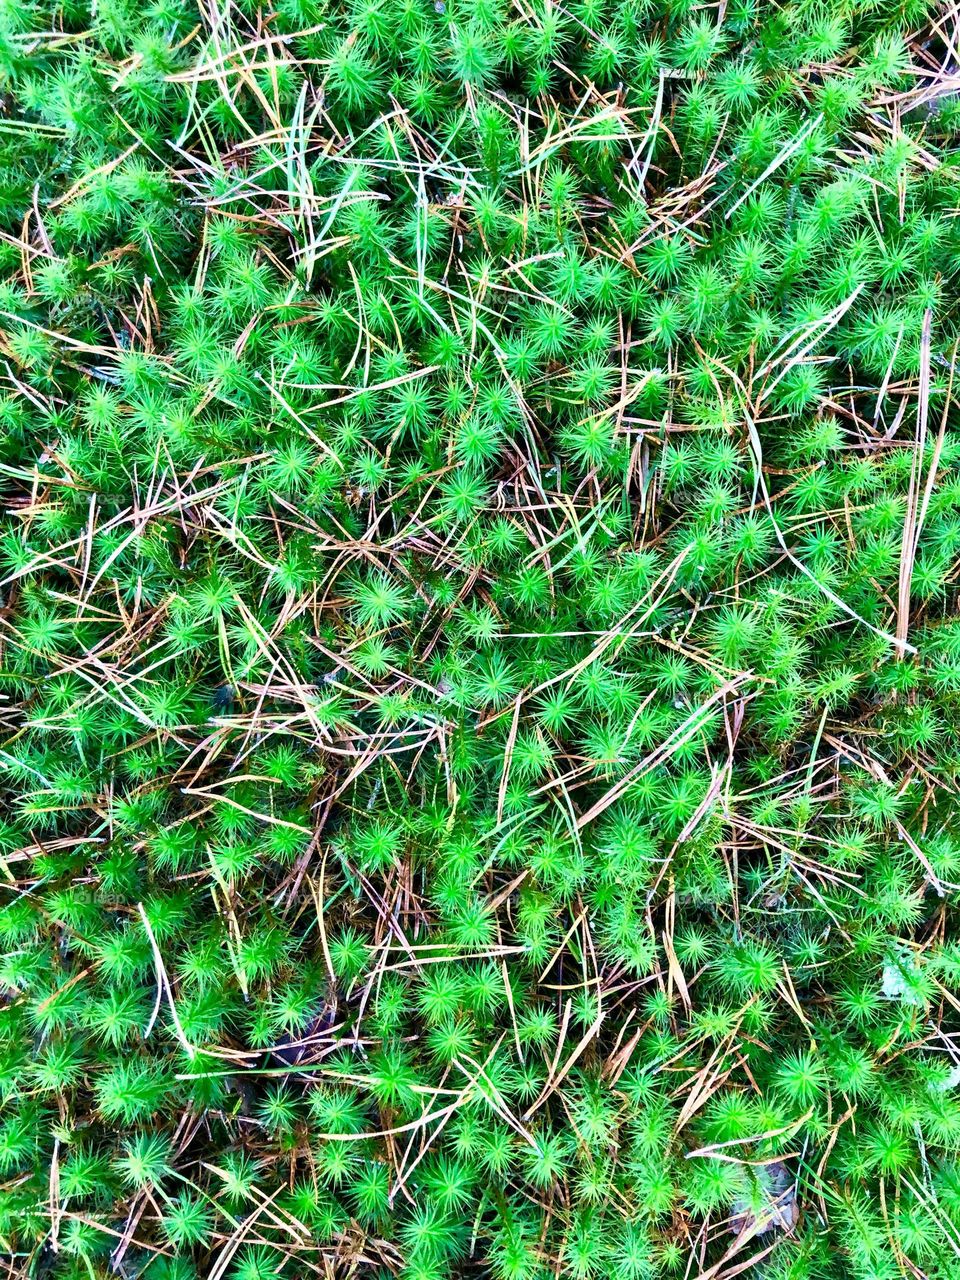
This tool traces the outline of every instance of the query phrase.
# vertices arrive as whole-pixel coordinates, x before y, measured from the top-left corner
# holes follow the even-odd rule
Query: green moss
[[[509,8],[498,0],[299,0],[198,11],[180,1],[51,5],[0,5],[0,521],[0,1246],[22,1276],[266,1279],[329,1272],[405,1280],[721,1276],[742,1267],[772,1280],[947,1280],[956,1274],[960,1207],[955,920],[958,890],[960,442],[952,394],[958,340],[957,117],[941,6],[832,0],[705,7],[686,0],[583,0]]]

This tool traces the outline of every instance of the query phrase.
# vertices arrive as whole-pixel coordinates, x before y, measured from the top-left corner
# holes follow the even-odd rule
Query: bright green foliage
[[[0,1244],[12,1276],[245,1280],[308,1276],[599,1280],[752,1275],[778,1280],[950,1280],[960,1274],[960,943],[952,913],[960,892],[960,469],[955,387],[960,257],[956,12],[926,0],[569,0],[407,0],[37,3],[0,7],[0,783]]]

